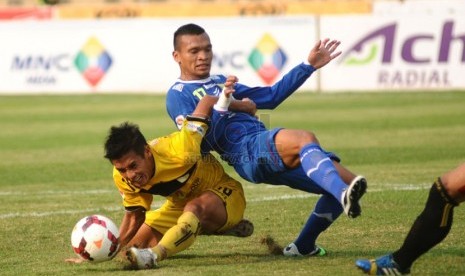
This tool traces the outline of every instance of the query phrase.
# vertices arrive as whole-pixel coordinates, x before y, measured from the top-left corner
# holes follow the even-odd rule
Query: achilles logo
[[[442,26],[440,35],[436,36],[430,32],[414,33],[410,35],[402,37],[402,41],[397,45],[393,44],[398,40],[397,36],[399,27],[397,23],[393,23],[382,27],[373,31],[361,39],[352,46],[341,59],[341,62],[346,65],[353,66],[365,65],[374,61],[380,56],[382,65],[392,63],[394,59],[399,59],[408,64],[412,64],[445,63],[449,62],[451,49],[458,46],[460,57],[454,60],[465,64],[465,33],[455,33],[453,21],[446,21]],[[425,46],[430,47],[434,47],[438,51],[421,51]],[[381,39],[381,50],[379,43],[375,43]]]

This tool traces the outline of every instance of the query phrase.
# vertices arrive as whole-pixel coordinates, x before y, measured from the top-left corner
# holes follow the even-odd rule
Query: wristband
[[[221,93],[220,92],[219,98],[217,102],[213,107],[216,111],[223,112],[227,112],[232,99],[231,94],[230,97],[226,97],[224,90],[225,89],[224,87]]]

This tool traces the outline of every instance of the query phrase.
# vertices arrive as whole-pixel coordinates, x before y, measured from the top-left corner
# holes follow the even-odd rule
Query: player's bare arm
[[[229,110],[235,112],[240,112],[247,113],[253,116],[255,116],[257,109],[255,102],[248,98],[245,98],[241,100],[235,100],[231,101],[231,103],[229,107]]]
[[[245,98],[241,100],[236,100],[232,99],[229,106],[228,110],[235,112],[240,112],[247,113],[253,116],[255,116],[257,109],[255,102],[248,98]],[[238,82],[238,78],[235,76],[230,75],[227,79],[225,83],[225,88],[228,88],[227,93],[232,93],[234,88],[234,85]]]
[[[140,227],[143,223],[145,219],[145,210],[142,206],[138,208],[130,211],[126,211],[121,223],[119,231],[120,231],[120,248],[125,247],[135,235]]]
[[[327,64],[332,60],[340,55],[342,51],[336,51],[341,42],[336,40],[331,40],[327,37],[326,39],[318,41],[313,48],[310,53],[308,57],[308,61],[310,65],[312,65],[315,69],[319,69]]]
[[[219,97],[212,96],[206,95],[201,99],[196,108],[192,114],[192,116],[206,118],[210,117],[212,109],[215,105],[215,109],[220,110],[218,111],[228,110],[229,106],[231,102],[231,95],[234,91],[234,84],[238,81],[237,77],[233,76],[228,76],[228,77],[224,85],[224,88],[222,92]]]

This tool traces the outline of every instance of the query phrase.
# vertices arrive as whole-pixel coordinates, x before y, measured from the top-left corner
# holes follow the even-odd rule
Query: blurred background
[[[323,93],[355,91],[436,91],[465,89],[465,1],[460,0],[199,0],[0,0],[0,94],[131,93],[164,93],[179,75],[177,64],[172,59],[172,35],[179,25],[194,22],[204,27],[212,40],[215,55],[211,73],[236,74],[242,82],[251,86],[272,84],[291,68],[306,59],[310,49],[318,39],[328,38],[341,40],[342,56],[320,71],[302,86],[301,91]]]

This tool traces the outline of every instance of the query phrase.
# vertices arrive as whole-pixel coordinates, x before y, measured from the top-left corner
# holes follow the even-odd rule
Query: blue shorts
[[[232,163],[237,173],[243,178],[253,183],[263,183],[275,185],[284,185],[296,189],[317,194],[326,194],[327,192],[309,178],[305,173],[301,166],[294,169],[290,169],[286,167],[278,153],[274,140],[275,135],[283,128],[277,128],[260,132],[253,135],[243,138],[241,159]],[[339,158],[332,153],[326,152],[330,158],[339,162]]]

